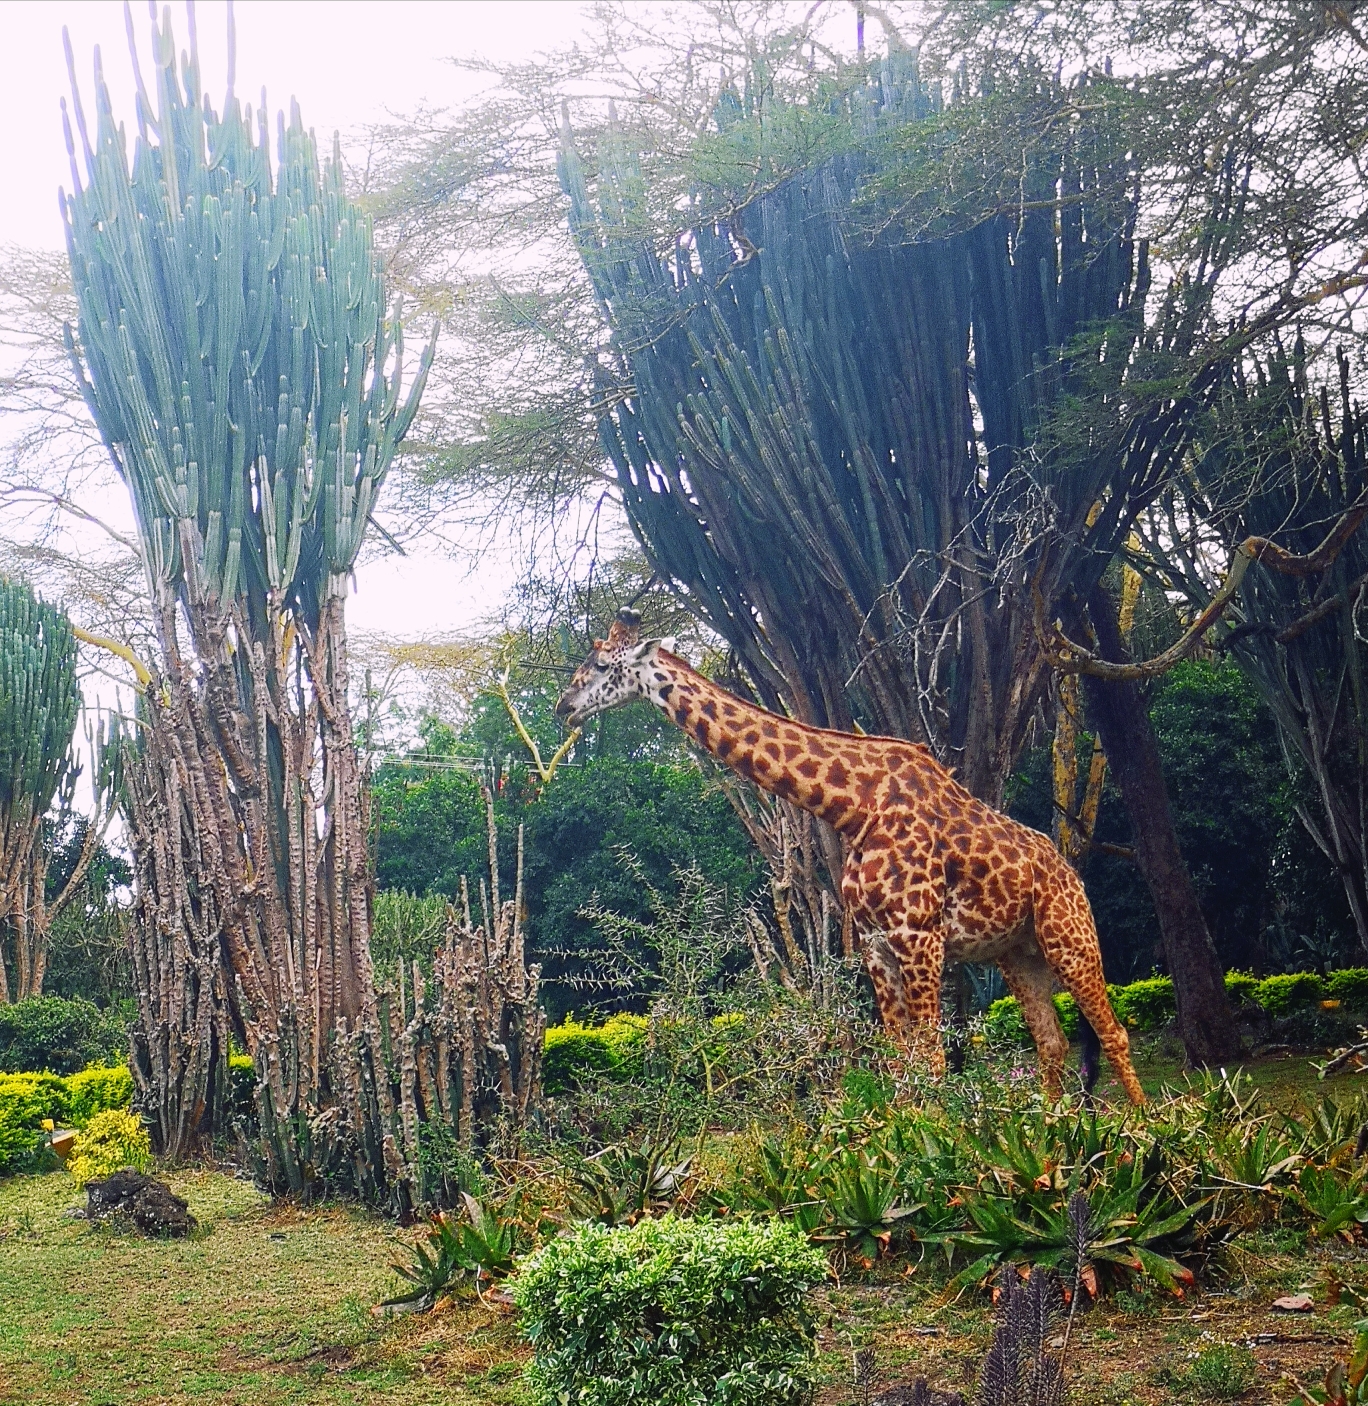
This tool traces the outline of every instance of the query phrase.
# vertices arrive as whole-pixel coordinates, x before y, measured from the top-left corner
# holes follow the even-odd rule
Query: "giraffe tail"
[[[1078,1031],[1082,1047],[1080,1071],[1086,1095],[1091,1095],[1100,1073],[1101,1047],[1099,1038],[1094,1028],[1080,1011],[1078,1018]]]

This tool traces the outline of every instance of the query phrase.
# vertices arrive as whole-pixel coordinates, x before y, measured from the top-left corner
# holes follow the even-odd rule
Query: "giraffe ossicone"
[[[1052,999],[1056,980],[1073,995],[1132,1103],[1145,1100],[1131,1061],[1127,1033],[1108,1002],[1096,928],[1080,878],[1047,837],[1003,815],[967,792],[924,746],[901,739],[841,733],[800,724],[737,698],[697,672],[659,640],[641,640],[639,615],[624,609],[576,672],[557,704],[557,713],[576,727],[598,713],[644,698],[666,714],[686,735],[738,774],[829,822],[847,842],[841,894],[855,926],[885,1028],[896,1045],[940,1074],[945,1064],[939,1029],[941,974],[947,960],[997,964],[1016,998],[1035,1043],[1046,1096],[1059,1098],[1068,1046]]]

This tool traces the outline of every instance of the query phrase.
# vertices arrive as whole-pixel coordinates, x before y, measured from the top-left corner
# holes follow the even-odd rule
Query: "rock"
[[[1314,1311],[1314,1303],[1310,1295],[1306,1293],[1299,1293],[1282,1297],[1274,1300],[1271,1306],[1273,1310],[1277,1311],[1295,1313],[1309,1313]]]
[[[92,1221],[114,1218],[130,1221],[140,1232],[148,1235],[178,1237],[185,1235],[198,1224],[188,1211],[188,1203],[174,1194],[165,1183],[130,1169],[123,1169],[104,1180],[87,1183],[87,1216]]]

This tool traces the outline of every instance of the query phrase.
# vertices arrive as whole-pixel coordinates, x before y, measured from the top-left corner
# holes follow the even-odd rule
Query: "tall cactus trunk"
[[[174,1148],[204,1129],[220,1101],[225,1005],[257,1066],[263,1178],[275,1189],[303,1196],[347,1190],[402,1212],[414,1204],[385,1056],[369,952],[370,913],[364,799],[347,698],[345,592],[391,460],[416,412],[436,340],[406,384],[400,323],[391,313],[368,219],[347,198],[339,151],[322,163],[297,109],[281,124],[275,163],[265,113],[245,112],[230,90],[221,116],[202,94],[194,45],[179,65],[172,33],[153,19],[156,106],[138,76],[138,132],[131,154],[96,63],[96,132],[88,131],[73,72],[73,192],[66,202],[68,250],[82,314],[67,339],[88,405],[132,498],[152,606],[157,658],[142,669],[147,727],[155,736],[151,792],[175,799],[181,842],[158,862],[156,836],[143,859],[145,920],[167,908],[170,946],[157,952],[158,932],[141,932],[143,1097],[158,1108],[164,1141]],[[177,953],[200,966],[193,982],[176,970]],[[193,856],[193,885],[173,871]],[[220,989],[209,970],[216,956],[225,964]],[[75,165],[78,133],[86,177]]]
[[[159,1079],[170,1142],[187,1135],[222,1101],[222,1076],[214,1064],[226,1051],[226,1007],[231,1007],[257,1070],[261,1176],[273,1191],[304,1197],[344,1189],[401,1212],[412,1208],[414,1191],[399,1144],[370,958],[365,802],[351,730],[340,582],[323,602],[316,630],[275,628],[242,660],[228,651],[228,638],[245,638],[249,622],[240,614],[199,622],[195,662],[183,655],[174,597],[164,596],[158,614],[163,671],[148,692],[148,722],[173,771],[162,785],[183,797],[187,843],[194,846],[196,895],[171,881],[186,955],[200,965],[194,1008],[173,988],[169,1010],[180,1019],[176,1066],[168,1055]],[[152,980],[139,992],[144,1046],[165,1039],[167,1001]],[[269,618],[281,619],[279,601],[270,601]]]
[[[63,613],[38,599],[27,585],[0,577],[0,1003],[42,995],[52,920],[80,887],[108,820],[112,778],[102,746],[98,747],[94,787],[99,814],[87,828],[81,853],[60,894],[48,902],[44,820],[55,805],[60,813],[69,814],[76,775],[70,750],[81,699],[76,676],[76,644],[71,622]]]

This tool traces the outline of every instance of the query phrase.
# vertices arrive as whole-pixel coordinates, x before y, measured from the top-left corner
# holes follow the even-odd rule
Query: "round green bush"
[[[128,1049],[125,1023],[115,1011],[104,1011],[86,999],[42,996],[0,1006],[0,1072],[44,1071],[61,1075],[73,1074],[92,1064],[107,1064],[123,1059]]]
[[[84,1127],[97,1114],[111,1110],[124,1111],[130,1109],[133,1093],[133,1078],[127,1065],[120,1064],[107,1067],[92,1067],[64,1079],[67,1096],[65,1118],[76,1128]]]
[[[1357,1013],[1368,1013],[1368,968],[1351,968],[1331,972],[1325,982],[1326,996],[1331,999],[1339,1000],[1346,1010]]]
[[[525,1379],[536,1406],[632,1406],[696,1406],[705,1402],[745,1403],[749,1406],[785,1406],[811,1398],[816,1327],[804,1304],[806,1292],[826,1277],[826,1259],[795,1226],[780,1221],[692,1220],[668,1216],[624,1228],[585,1222],[523,1261],[510,1291],[522,1314],[521,1328],[535,1351]]]
[[[1319,975],[1313,972],[1295,972],[1274,975],[1260,981],[1255,991],[1255,999],[1269,1015],[1279,1019],[1295,1010],[1313,1005],[1325,998],[1325,984]]]

